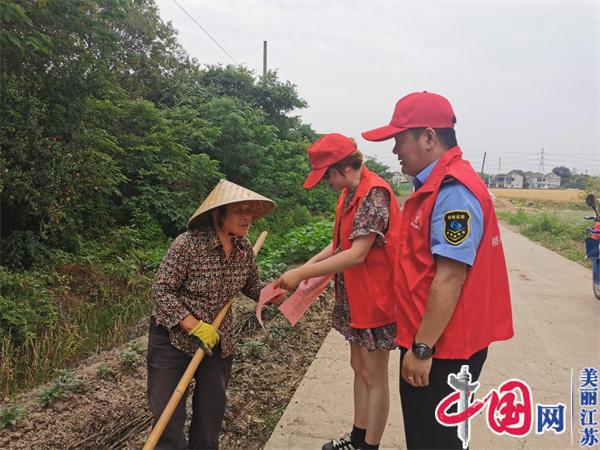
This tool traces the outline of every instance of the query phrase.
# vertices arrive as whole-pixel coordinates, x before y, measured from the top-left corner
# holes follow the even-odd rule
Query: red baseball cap
[[[337,133],[331,133],[323,136],[311,145],[307,150],[311,168],[311,171],[303,186],[305,189],[310,189],[316,186],[325,174],[329,167],[349,156],[357,150],[356,144],[352,139]]]
[[[440,95],[423,91],[409,94],[399,100],[396,104],[392,118],[389,125],[361,133],[367,141],[381,141],[389,139],[399,133],[412,128],[420,128],[424,127],[435,128],[454,128],[456,120],[452,107],[448,100],[444,97]]]

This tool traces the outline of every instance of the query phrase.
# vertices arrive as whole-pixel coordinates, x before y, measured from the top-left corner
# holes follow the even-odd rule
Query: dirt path
[[[141,449],[147,435],[150,419],[146,399],[146,377],[145,362],[146,336],[142,336],[123,347],[104,352],[87,360],[71,372],[71,377],[78,380],[69,391],[65,398],[55,400],[46,409],[39,406],[39,396],[49,385],[24,393],[18,400],[26,409],[25,416],[16,426],[0,430],[0,449]],[[330,328],[332,297],[330,288],[313,307],[296,327],[292,328],[275,309],[264,310],[263,317],[272,319],[266,321],[267,333],[260,329],[254,316],[255,303],[243,297],[237,298],[235,309],[239,326],[239,348],[234,360],[232,379],[228,393],[228,406],[221,443],[222,449],[258,449],[262,448]]]

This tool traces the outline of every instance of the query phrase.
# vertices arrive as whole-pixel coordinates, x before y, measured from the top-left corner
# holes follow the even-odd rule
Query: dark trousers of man
[[[400,377],[400,393],[406,440],[408,449],[462,449],[462,441],[458,438],[456,426],[448,427],[442,425],[435,419],[435,410],[439,402],[455,390],[447,384],[449,373],[459,373],[463,365],[469,365],[469,370],[472,382],[477,381],[487,356],[487,347],[473,355],[467,360],[455,360],[433,359],[432,366],[429,376],[429,385],[425,387],[414,387],[406,382]],[[401,347],[401,366],[407,349]],[[453,407],[447,412],[455,413],[457,408]]]
[[[226,400],[226,390],[229,382],[233,357],[221,358],[221,349],[219,344],[213,350],[213,356],[204,358],[195,374],[196,383],[192,398],[192,407],[193,413],[189,433],[189,444],[186,444],[184,429],[186,417],[185,407],[187,392],[181,400],[157,445],[156,449],[218,449],[220,432],[225,412]],[[148,397],[150,409],[156,422],[162,413],[191,359],[188,355],[171,345],[168,330],[164,327],[155,324],[154,319],[151,318],[149,333],[147,358],[148,380]]]

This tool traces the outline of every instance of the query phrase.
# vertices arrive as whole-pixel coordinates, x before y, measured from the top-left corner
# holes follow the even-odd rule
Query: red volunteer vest
[[[430,234],[431,216],[442,182],[450,176],[465,186],[478,200],[482,208],[484,229],[473,266],[467,270],[467,276],[454,312],[442,335],[436,344],[435,357],[442,359],[466,359],[492,342],[509,339],[514,335],[507,270],[498,223],[489,193],[479,176],[468,162],[462,159],[462,153],[459,147],[453,147],[442,156],[424,185],[405,202],[401,223],[402,242],[400,247],[399,266],[400,301],[397,306],[397,344],[410,349],[423,317],[430,288],[436,272],[435,261],[430,249]]]
[[[398,300],[398,284],[395,280],[395,272],[399,246],[400,226],[401,211],[393,191],[386,181],[363,166],[361,173],[361,177],[354,196],[345,212],[341,211],[348,193],[348,189],[343,190],[337,203],[333,240],[334,250],[339,244],[342,251],[350,248],[353,242],[348,239],[352,231],[352,224],[358,209],[372,188],[381,187],[387,190],[390,196],[390,213],[388,229],[385,235],[386,243],[382,248],[371,247],[364,262],[343,271],[345,285],[348,295],[351,319],[350,324],[353,328],[374,328],[392,323],[396,321],[395,308]]]

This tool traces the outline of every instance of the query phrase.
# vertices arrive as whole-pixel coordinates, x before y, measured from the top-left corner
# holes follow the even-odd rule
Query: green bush
[[[36,262],[43,261],[48,255],[49,250],[40,240],[39,236],[29,230],[21,231],[18,230],[13,232],[4,239],[0,240],[0,254],[2,257],[1,261],[3,266],[16,270],[27,268],[33,266]]]
[[[15,404],[2,408],[0,411],[0,429],[8,427],[13,426],[24,417],[25,413],[25,408],[21,405]]]
[[[516,214],[510,216],[509,223],[512,225],[521,225],[526,223],[528,218],[525,212],[521,207],[517,212]]]
[[[99,364],[96,370],[95,374],[97,378],[102,379],[103,379],[108,376],[114,374],[114,371],[107,363],[103,362]]]
[[[74,371],[67,369],[60,369],[56,371],[56,383],[62,385],[65,389],[72,390],[78,387],[83,383],[83,379],[75,375]]]
[[[242,349],[245,356],[250,357],[254,359],[259,359],[263,357],[265,350],[266,352],[266,347],[264,343],[260,341],[256,340],[251,340],[244,342]]]
[[[264,249],[258,257],[259,267],[261,271],[261,276],[266,279],[273,277],[285,271],[287,265],[300,262],[304,262],[324,248],[332,239],[332,233],[333,223],[331,219],[323,219],[321,218],[300,227],[279,233],[268,240]]]
[[[135,366],[135,364],[139,361],[140,357],[140,351],[138,347],[130,346],[121,352],[121,359],[124,365],[131,368]]]
[[[65,398],[69,391],[73,391],[83,384],[83,380],[75,375],[71,370],[65,369],[56,370],[56,377],[53,383],[47,386],[43,387],[39,395],[38,400],[41,406],[45,408],[52,404],[55,400]]]
[[[23,344],[26,340],[35,338],[40,330],[47,329],[53,327],[57,319],[57,312],[52,293],[49,287],[50,277],[39,273],[12,273],[0,266],[0,338],[10,336],[12,341],[17,344]]]
[[[49,385],[42,388],[38,398],[39,403],[42,408],[46,408],[58,399],[64,398],[66,395],[66,391],[64,387],[57,383],[53,383]]]

